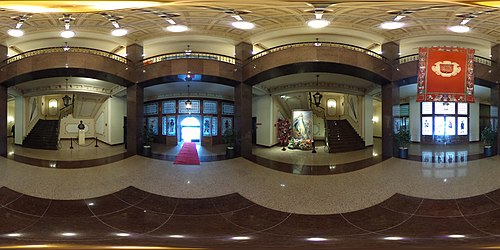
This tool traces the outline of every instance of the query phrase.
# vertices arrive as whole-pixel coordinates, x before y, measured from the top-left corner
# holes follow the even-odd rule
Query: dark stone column
[[[0,156],[2,156],[6,157],[7,155],[7,90],[6,86],[0,85]]]
[[[136,154],[142,152],[143,139],[142,134],[144,119],[144,91],[142,87],[136,84],[139,82],[142,72],[142,67],[140,67],[140,62],[143,58],[143,47],[138,44],[133,44],[126,47],[127,57],[135,67],[131,67],[133,70],[132,78],[135,84],[127,88],[127,138],[125,138],[127,142],[127,153],[132,154]]]
[[[136,154],[142,152],[142,148],[143,142],[142,133],[144,118],[144,99],[143,88],[142,88],[136,84],[127,88],[127,148],[127,153],[132,154]]]
[[[127,59],[129,59],[132,67],[129,67],[129,70],[133,70],[132,71],[131,79],[136,83],[140,81],[140,76],[142,76],[142,72],[143,68],[141,64],[140,63],[143,58],[144,50],[142,46],[138,44],[132,44],[126,47]]]
[[[240,81],[240,83],[235,86],[234,94],[235,106],[235,120],[234,124],[235,130],[239,138],[238,138],[236,146],[237,151],[240,152],[242,157],[249,157],[252,153],[252,86],[243,83],[243,72],[241,67],[239,64],[235,73]],[[252,52],[253,46],[248,43],[239,43],[235,48],[235,56],[242,64],[247,59],[252,56]]]
[[[492,57],[491,58],[495,63],[492,64],[492,74],[494,74],[494,79],[500,79],[500,45],[497,44],[491,48],[491,53]],[[498,108],[500,105],[500,90],[499,83],[497,80],[494,85],[491,89],[491,98],[490,102],[492,107],[494,106]],[[498,133],[498,126],[497,129],[497,143],[495,148],[498,155],[499,153],[500,155],[500,133]],[[497,125],[500,117],[500,109],[499,107],[497,115],[496,113]]]
[[[382,86],[382,153],[383,157],[391,157],[397,154],[398,150],[397,146],[394,139],[394,120],[395,116],[399,116],[399,104],[400,100],[399,91],[399,87],[396,82],[392,81],[391,83]],[[391,61],[393,61],[399,57],[399,45],[395,43],[391,42],[382,45],[383,56],[387,58]]]
[[[8,98],[7,97],[7,88],[1,85],[0,86],[0,156],[7,156],[7,102]],[[0,62],[2,62],[6,59],[7,59],[8,48],[4,45],[0,45]]]

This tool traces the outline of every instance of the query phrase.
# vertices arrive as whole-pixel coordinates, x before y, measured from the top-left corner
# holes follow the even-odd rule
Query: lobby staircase
[[[33,129],[29,133],[23,142],[23,146],[30,148],[43,149],[56,150],[58,149],[59,133],[59,120],[39,120]]]
[[[352,151],[363,149],[365,148],[365,143],[355,130],[350,124],[347,120],[328,120],[327,123],[328,136],[329,150],[330,153],[334,153]]]

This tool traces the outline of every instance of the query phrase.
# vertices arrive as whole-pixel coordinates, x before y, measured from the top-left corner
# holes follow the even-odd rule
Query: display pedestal
[[[85,145],[85,131],[83,130],[79,130],[79,132],[78,141],[79,145]]]

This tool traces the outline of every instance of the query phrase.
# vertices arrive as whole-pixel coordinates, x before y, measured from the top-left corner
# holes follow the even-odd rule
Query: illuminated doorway
[[[201,125],[200,120],[194,117],[187,117],[182,120],[180,124],[181,126],[181,140],[185,142],[200,142],[201,136]]]

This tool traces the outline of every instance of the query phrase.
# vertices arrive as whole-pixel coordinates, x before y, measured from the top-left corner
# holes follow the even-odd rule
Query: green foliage
[[[234,146],[235,140],[236,135],[235,134],[234,130],[231,128],[227,128],[224,132],[222,136],[223,136],[224,142],[229,146]]]
[[[145,124],[143,130],[143,145],[146,146],[151,146],[152,142],[154,141],[154,137],[155,137],[154,131],[152,126],[148,128]]]
[[[494,142],[496,134],[496,132],[492,127],[488,126],[481,131],[481,139],[483,142],[485,146],[492,146]]]
[[[395,138],[397,143],[400,148],[407,148],[410,143],[411,136],[410,135],[409,131],[405,129],[401,129],[395,134]]]

